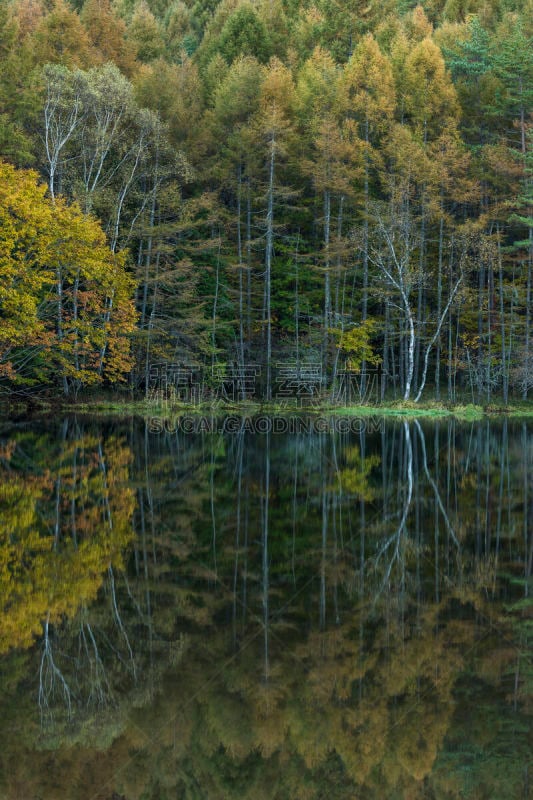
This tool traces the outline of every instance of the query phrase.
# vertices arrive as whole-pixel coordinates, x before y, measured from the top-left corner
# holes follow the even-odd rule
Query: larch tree
[[[164,44],[163,33],[160,25],[151,11],[147,3],[143,0],[139,0],[134,9],[130,23],[127,30],[127,40],[134,49],[137,59],[142,62],[148,63],[156,59],[163,54]]]
[[[411,48],[400,71],[401,81],[398,85],[398,92],[403,94],[403,124],[408,126],[423,152],[425,158],[430,157],[427,167],[431,165],[433,152],[441,150],[440,167],[444,166],[443,151],[450,145],[453,149],[459,118],[459,108],[456,94],[439,47],[427,36]],[[417,327],[421,331],[426,322],[428,302],[427,289],[430,277],[432,256],[429,252],[430,243],[429,236],[439,215],[442,224],[442,186],[445,176],[426,168],[426,173],[414,175],[417,188],[419,210],[420,242],[418,258],[420,275],[417,300]],[[427,337],[418,336],[415,354],[415,376],[418,400],[426,381],[429,354],[439,336],[444,319],[442,315],[442,272],[437,277],[437,286],[441,293],[437,299],[437,317],[435,330]],[[444,304],[447,315],[459,286],[454,283],[452,298]],[[439,238],[438,266],[442,271],[442,255],[443,242]]]
[[[59,64],[71,68],[86,68],[94,64],[94,53],[91,47],[88,35],[77,13],[63,0],[55,0],[49,13],[41,19],[32,36],[33,51],[35,62],[39,65],[48,63]]]
[[[380,146],[390,130],[396,105],[396,96],[390,59],[381,50],[377,41],[371,34],[367,34],[359,43],[344,69],[343,77],[345,112],[347,118],[353,120],[360,138],[364,142],[362,186],[359,182],[359,204],[361,208],[362,244],[362,287],[361,312],[362,322],[366,321],[368,315],[369,263],[368,255],[369,239],[369,207],[372,185],[379,177],[382,167]]]
[[[259,109],[259,88],[263,77],[260,64],[255,58],[248,56],[235,60],[215,93],[213,109],[206,115],[212,140],[213,175],[232,192],[235,224],[235,250],[229,261],[234,264],[238,275],[238,352],[241,365],[245,364],[245,352],[249,353],[251,344],[252,308],[252,259],[253,198],[259,179],[259,164],[254,148],[254,134],[252,122]],[[225,143],[221,149],[220,141]]]
[[[324,279],[322,354],[323,370],[327,372],[329,364],[329,342],[333,325],[339,325],[341,312],[339,246],[342,236],[344,201],[353,198],[356,181],[361,177],[363,148],[353,122],[345,118],[344,98],[341,72],[327,51],[316,47],[313,53],[299,72],[296,93],[301,133],[300,168],[304,175],[308,175],[322,206],[321,224],[322,230],[322,256],[320,266]],[[332,273],[335,262],[335,273],[334,302],[332,290]],[[338,259],[333,259],[336,248]],[[338,230],[333,229],[334,219]]]
[[[129,78],[135,70],[135,46],[126,39],[126,26],[124,22],[115,12],[108,0],[88,0],[84,4],[80,17],[88,36],[90,43],[96,54],[94,59],[103,64],[111,62],[119,68]]]
[[[294,84],[290,70],[274,57],[265,69],[264,76],[260,92],[260,106],[256,121],[257,133],[261,140],[261,149],[264,154],[265,164],[265,176],[264,180],[266,208],[264,223],[265,238],[263,319],[265,335],[266,399],[272,399],[272,277],[275,231],[275,202],[288,192],[281,190],[278,175],[281,160],[287,155],[293,134]]]

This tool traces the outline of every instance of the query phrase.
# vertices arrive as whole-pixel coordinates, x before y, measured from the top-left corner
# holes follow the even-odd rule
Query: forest
[[[533,387],[531,312],[533,269],[533,11],[531,0],[429,0],[418,6],[403,0],[219,0],[0,0],[0,388],[5,397],[44,393],[76,399],[82,393],[119,391],[141,398],[149,393],[155,364],[200,370],[206,382],[256,369],[260,398],[272,401],[281,369],[291,368],[294,378],[314,369],[321,398],[333,397],[342,375],[356,374],[363,392],[368,375],[377,376],[377,400],[491,403],[527,399]]]

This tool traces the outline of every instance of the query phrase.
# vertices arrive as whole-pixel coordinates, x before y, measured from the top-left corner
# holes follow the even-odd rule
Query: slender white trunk
[[[409,339],[407,357],[407,364],[405,385],[404,394],[404,400],[408,400],[410,396],[414,372],[415,346],[416,337],[415,336],[415,329],[413,317],[410,307],[406,301],[406,310],[409,333]]]
[[[265,306],[266,328],[266,400],[272,400],[271,373],[272,341],[271,298],[271,282],[273,247],[273,224],[274,190],[275,163],[276,143],[275,134],[272,134],[270,142],[269,175],[267,202],[266,231],[265,268]]]
[[[242,177],[242,165],[239,163],[238,174],[237,201],[237,240],[238,254],[239,276],[239,357],[241,369],[244,369],[244,308],[243,297],[244,269],[242,247],[241,220],[241,199]],[[241,398],[244,399],[244,393]]]
[[[324,371],[327,370],[328,355],[329,331],[331,324],[331,308],[330,263],[330,237],[331,215],[331,196],[329,190],[325,189],[324,194],[324,268],[325,272],[324,295],[324,320],[323,343],[323,359]]]
[[[435,333],[428,344],[424,356],[424,363],[422,379],[418,392],[415,398],[415,402],[418,402],[424,389],[427,375],[429,355],[434,345],[440,334],[443,322],[447,315],[454,298],[458,290],[462,280],[462,275],[457,281],[448,299],[446,306],[439,319]]]

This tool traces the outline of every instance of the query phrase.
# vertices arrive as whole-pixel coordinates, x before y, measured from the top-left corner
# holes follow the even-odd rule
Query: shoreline
[[[419,403],[398,401],[387,404],[370,406],[366,405],[334,406],[326,403],[303,405],[270,402],[270,403],[249,402],[188,404],[171,402],[165,403],[143,400],[130,400],[126,401],[106,399],[98,400],[93,399],[80,402],[68,402],[57,400],[5,403],[1,404],[8,417],[44,415],[59,412],[67,414],[77,413],[98,416],[157,418],[162,419],[183,416],[218,416],[231,415],[250,417],[261,415],[276,416],[288,416],[301,415],[312,416],[323,415],[353,417],[416,418],[430,418],[439,419],[451,417],[467,421],[495,418],[533,418],[533,401],[510,404],[506,407],[496,404],[485,405],[463,404],[450,405],[434,402]]]

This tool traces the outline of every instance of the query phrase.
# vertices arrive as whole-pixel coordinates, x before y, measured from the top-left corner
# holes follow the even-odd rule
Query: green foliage
[[[384,4],[319,0],[314,5],[284,0],[117,1],[89,0],[81,3],[0,0],[0,155],[15,166],[33,166],[50,187],[100,220],[112,252],[128,248],[139,315],[132,386],[144,391],[151,354],[168,352],[169,342],[187,342],[186,351],[205,361],[215,352],[227,363],[245,359],[265,367],[264,334],[270,331],[269,359],[292,358],[300,346],[320,355],[326,384],[332,380],[337,353],[329,331],[353,332],[355,320],[376,319],[371,349],[383,361],[384,395],[393,398],[425,387],[452,402],[490,402],[494,393],[527,395],[531,388],[531,264],[529,163],[533,69],[529,2],[485,4],[476,0],[436,0],[422,6],[400,0]],[[53,377],[43,353],[36,358],[34,379],[49,382]],[[213,249],[218,249],[221,294],[215,298]],[[294,259],[302,260],[302,282],[295,281]],[[64,362],[56,353],[54,371]],[[460,292],[452,287],[461,275]]]
[[[131,21],[128,27],[128,38],[135,50],[138,59],[142,62],[151,62],[157,58],[162,54],[164,46],[162,32],[159,24],[147,5],[143,0],[141,0],[134,8]]]
[[[347,368],[354,371],[359,371],[363,363],[371,365],[377,365],[381,363],[381,357],[374,352],[371,342],[371,338],[375,333],[377,326],[377,320],[370,318],[366,320],[346,331],[333,330],[332,332],[338,337],[337,347],[347,356]]]
[[[267,63],[270,53],[270,47],[266,28],[255,12],[253,6],[246,3],[239,6],[236,10],[227,20],[222,28],[218,42],[218,49],[227,62],[231,63],[241,56],[252,56],[262,63]]]

